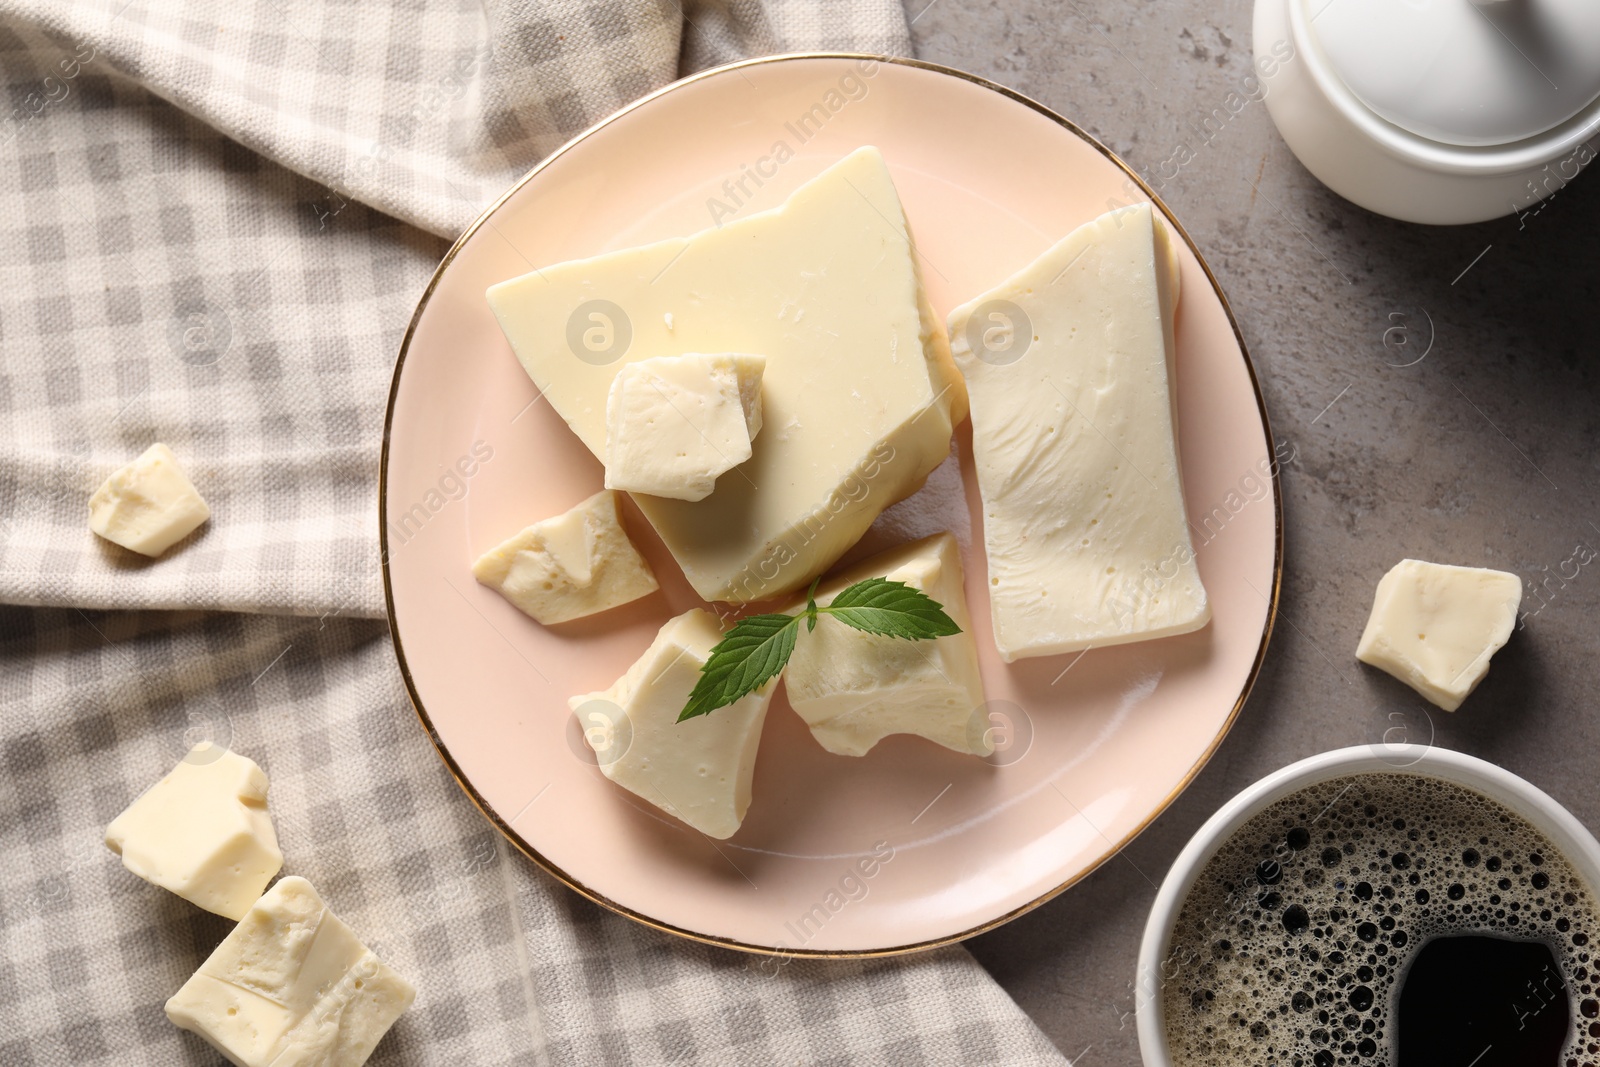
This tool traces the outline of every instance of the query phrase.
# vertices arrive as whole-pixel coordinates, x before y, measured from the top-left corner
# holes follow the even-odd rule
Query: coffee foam
[[[1239,828],[1205,866],[1180,910],[1160,977],[1169,1048],[1178,1067],[1265,1065],[1324,1067],[1388,1063],[1392,1023],[1405,968],[1426,940],[1442,934],[1473,934],[1542,941],[1550,946],[1570,995],[1575,1023],[1561,1061],[1569,1067],[1600,1067],[1600,1013],[1590,941],[1600,934],[1594,894],[1548,838],[1525,820],[1482,794],[1438,779],[1402,772],[1350,775],[1307,788],[1270,805]],[[1547,1001],[1534,990],[1508,1010],[1536,1013]]]

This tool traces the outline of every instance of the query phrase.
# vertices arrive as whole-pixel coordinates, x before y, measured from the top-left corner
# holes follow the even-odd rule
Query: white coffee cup
[[[1162,993],[1163,964],[1172,957],[1172,933],[1182,906],[1200,873],[1220,848],[1243,824],[1274,802],[1318,783],[1359,773],[1402,773],[1440,778],[1474,791],[1498,802],[1542,832],[1590,886],[1600,887],[1600,843],[1575,817],[1546,793],[1501,767],[1471,756],[1430,746],[1377,744],[1330,751],[1302,760],[1261,779],[1227,802],[1200,828],[1174,862],[1159,891],[1143,934],[1135,983],[1137,1031],[1144,1067],[1172,1067]]]
[[[1600,134],[1600,5],[1593,0],[1518,0],[1502,3],[1459,0],[1256,0],[1252,42],[1258,68],[1275,70],[1265,103],[1285,142],[1308,169],[1338,194],[1370,210],[1402,220],[1438,224],[1467,223],[1534,211],[1541,200],[1563,189],[1597,155],[1593,143]]]

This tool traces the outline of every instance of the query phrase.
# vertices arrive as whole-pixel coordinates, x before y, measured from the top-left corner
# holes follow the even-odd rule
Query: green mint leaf
[[[819,611],[833,616],[853,628],[873,634],[915,640],[930,639],[957,634],[962,631],[944,611],[941,604],[903,582],[874,577],[849,586]]]
[[[748,617],[735,624],[713,648],[677,722],[697,717],[734,703],[763,686],[782,671],[794,651],[802,617],[811,633],[820,614],[829,614],[857,630],[880,635],[913,640],[932,639],[962,632],[937,601],[902,582],[875,577],[846,587],[827,607],[819,607],[814,600],[819,578],[809,586],[805,610],[797,615],[767,614]]]
[[[681,722],[731,704],[760,688],[781,671],[794,649],[800,618],[783,614],[766,614],[743,618],[714,646],[677,721]]]

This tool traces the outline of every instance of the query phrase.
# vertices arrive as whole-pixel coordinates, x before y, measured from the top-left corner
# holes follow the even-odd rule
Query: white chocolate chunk
[[[729,705],[681,723],[677,721],[711,651],[723,636],[713,615],[702,609],[693,609],[669,621],[643,656],[609,689],[570,698],[569,705],[585,728],[585,737],[596,752],[602,772],[614,782],[712,838],[725,839],[736,833],[749,807],[754,769],[763,724],[776,682]]]
[[[923,291],[912,236],[887,167],[876,149],[863,147],[794,192],[782,207],[725,222],[695,235],[552,266],[491,287],[487,298],[518,359],[545,397],[596,456],[606,461],[606,405],[612,382],[626,363],[681,352],[753,352],[767,356],[761,398],[769,431],[756,438],[750,459],[699,502],[641,495],[636,502],[704,599],[747,603],[801,588],[853,545],[883,509],[914,492],[948,454],[951,429],[965,417],[965,392]]]
[[[413,987],[366,948],[350,928],[330,911],[307,880],[292,875],[281,880],[249,910],[237,926],[166,1005],[166,1014],[175,1025],[198,1034],[238,1067],[360,1067],[384,1035],[415,998]]]
[[[762,426],[761,383],[766,360],[760,355],[728,353],[658,357],[623,365],[610,386],[607,405],[606,488],[690,501],[702,500],[712,492],[719,476],[751,458],[753,440]]]
[[[1005,661],[1188,633],[1205,625],[1211,614],[1187,525],[1175,436],[1173,319],[1178,299],[1178,265],[1168,232],[1146,203],[1106,214],[1079,228],[1001,285],[952,312],[949,321],[952,353],[967,382],[972,408],[974,458],[981,496],[995,641]]]
[[[865,633],[827,616],[820,617],[814,630],[802,628],[783,676],[789,702],[810,727],[814,737],[828,751],[851,756],[864,756],[883,736],[913,733],[959,752],[988,756],[994,749],[963,586],[963,572],[957,543],[950,533],[941,533],[869,558],[819,586],[815,600],[824,606],[851,584],[876,576],[904,582],[938,602],[963,632],[931,640],[913,641]]]
[[[1505,644],[1514,628],[1523,592],[1519,575],[1489,569],[1453,566],[1405,558],[1379,581],[1372,611],[1357,648],[1357,659],[1384,670],[1445,711],[1455,711],[1488,673],[1491,656]]]
[[[659,588],[653,572],[628,537],[620,518],[616,493],[606,489],[560,515],[533,524],[477,559],[472,572],[479,583],[499,591],[514,606],[545,625],[574,620],[636,600]]]
[[[284,862],[267,808],[268,777],[252,760],[206,741],[194,747],[174,769],[134,801],[106,829],[105,840],[130,872],[211,912],[238,920],[249,910]]]
[[[146,556],[157,557],[203,524],[211,512],[166,444],[155,443],[133,461],[110,475],[90,498],[90,529],[101,537]]]

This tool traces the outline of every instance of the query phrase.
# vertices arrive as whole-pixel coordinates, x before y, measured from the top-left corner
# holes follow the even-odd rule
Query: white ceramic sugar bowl
[[[1252,43],[1259,67],[1268,56],[1278,69],[1265,100],[1287,144],[1307,168],[1333,190],[1363,207],[1401,220],[1437,224],[1470,223],[1528,210],[1569,183],[1595,157],[1600,128],[1600,0],[1256,0]]]

